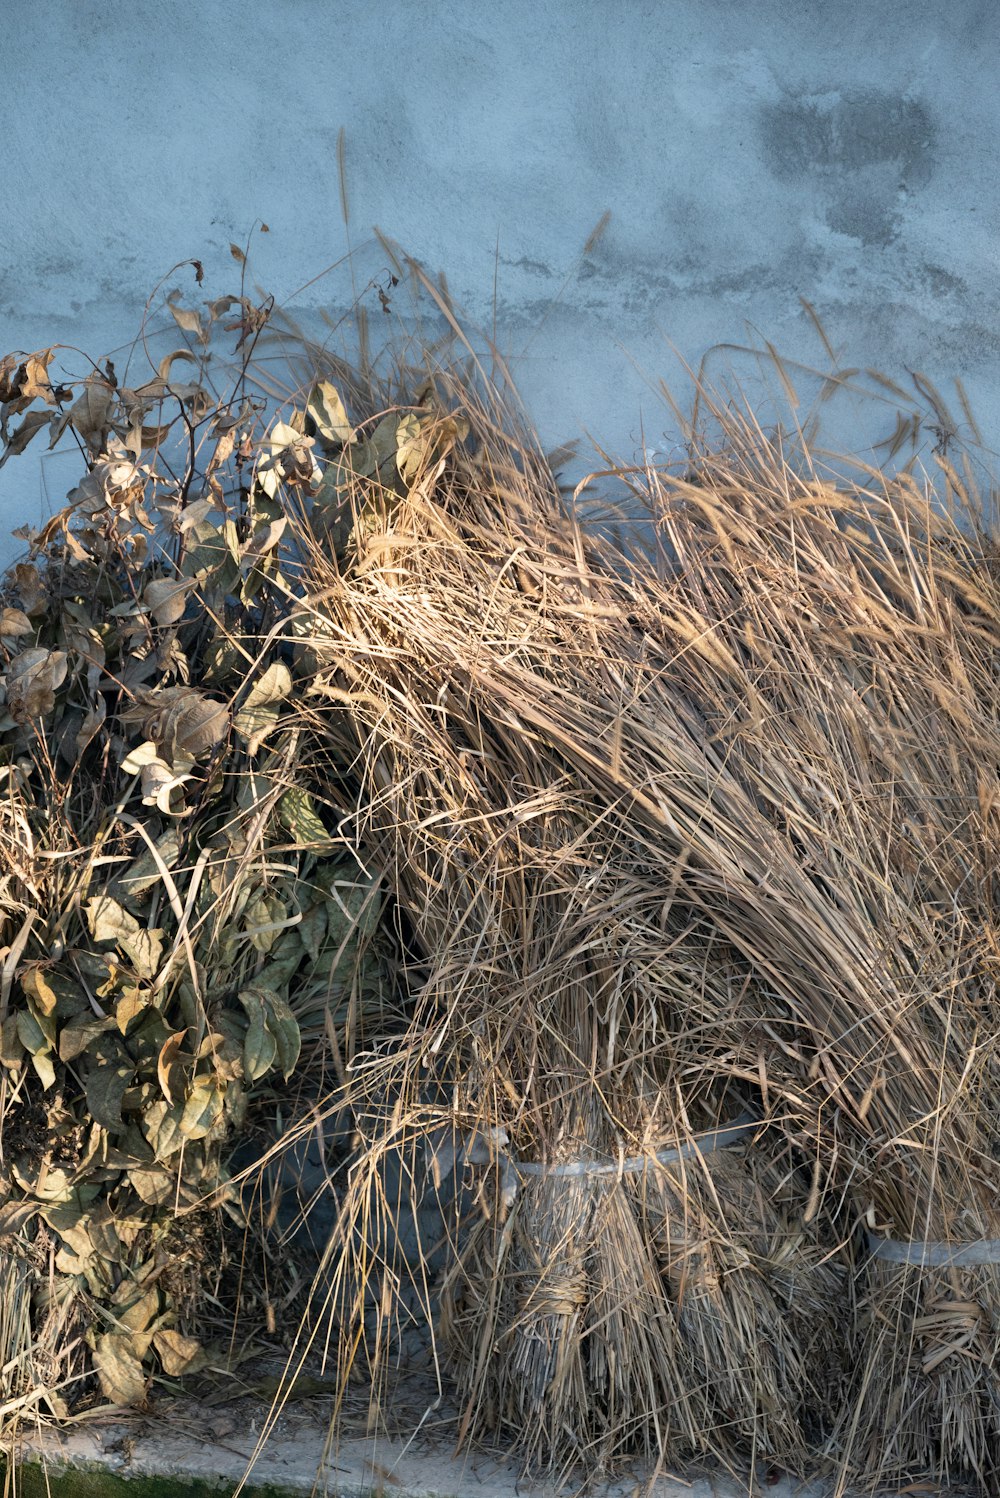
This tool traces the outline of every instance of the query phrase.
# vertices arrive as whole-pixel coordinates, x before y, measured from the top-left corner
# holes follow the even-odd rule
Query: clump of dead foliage
[[[3,360],[0,378],[7,457],[40,432],[76,437],[86,473],[65,507],[42,531],[25,533],[31,552],[4,578],[0,612],[0,918],[2,922],[0,1223],[12,1321],[2,1372],[6,1411],[41,1402],[59,1415],[98,1395],[116,1406],[143,1402],[153,1376],[169,1379],[226,1361],[242,1314],[241,1340],[275,1331],[276,1309],[295,1281],[283,1254],[260,1266],[266,1246],[229,1166],[235,1149],[256,1138],[266,1150],[269,1126],[325,1093],[334,1030],[346,1055],[372,1019],[389,1026],[395,987],[389,942],[379,933],[383,889],[324,817],[323,787],[293,715],[291,650],[277,629],[293,586],[282,573],[279,546],[288,518],[281,487],[308,484],[314,470],[302,432],[264,422],[263,403],[245,395],[246,357],[223,395],[211,392],[207,340],[166,356],[147,382],[130,389],[107,364],[70,389],[49,378],[54,351]],[[245,301],[239,342],[264,319]],[[205,312],[206,329],[235,299],[225,299]]]
[[[281,1077],[353,1129],[352,1157],[336,1182],[336,1217],[288,1369],[325,1350],[343,1391],[363,1371],[376,1399],[396,1361],[419,1346],[459,1388],[462,1438],[500,1432],[534,1465],[606,1467],[631,1457],[831,1470],[867,1482],[973,1477],[994,1485],[1000,1468],[997,976],[1000,570],[988,513],[942,422],[929,470],[824,472],[800,431],[763,430],[747,410],[701,393],[681,464],[607,469],[647,522],[641,549],[582,524],[498,369],[417,346],[383,379],[299,344],[312,377],[277,424],[248,398],[264,312],[238,303],[244,362],[232,400],[174,381],[175,357],[138,391],[95,373],[81,394],[48,385],[46,356],[4,366],[5,391],[51,425],[70,413],[87,451],[88,476],[9,581],[5,598],[4,843],[4,1229],[11,1259],[10,1346],[32,1347],[31,1325],[123,1402],[200,1359],[197,1293],[181,1308],[164,1287],[172,1231],[242,1199],[225,1177],[232,1146]],[[173,301],[196,367],[221,308],[192,313]],[[191,454],[180,481],[156,463],[174,432]],[[44,1255],[65,1288],[63,1312],[38,1290]],[[441,317],[453,317],[443,293],[423,279]]]

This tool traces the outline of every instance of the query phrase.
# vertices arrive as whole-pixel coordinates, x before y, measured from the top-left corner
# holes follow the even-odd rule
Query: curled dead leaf
[[[67,658],[65,652],[37,648],[24,651],[13,660],[6,676],[7,709],[16,722],[24,723],[40,719],[53,710],[55,703],[55,693],[65,680],[67,673]]]
[[[229,712],[225,703],[209,697],[193,688],[174,687],[136,693],[136,705],[122,713],[122,721],[127,724],[138,724],[146,738],[154,743],[159,751],[176,768],[186,768],[201,756],[208,753],[224,740],[229,730]]]

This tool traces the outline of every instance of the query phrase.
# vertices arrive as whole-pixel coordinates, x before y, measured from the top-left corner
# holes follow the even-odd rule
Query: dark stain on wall
[[[882,163],[897,165],[911,190],[927,184],[933,167],[935,128],[926,106],[918,100],[873,89],[787,99],[763,107],[761,127],[769,168],[776,177],[793,178],[819,173],[836,176]]]
[[[774,178],[791,186],[814,190],[823,201],[827,225],[836,233],[848,235],[871,247],[889,244],[898,236],[903,208],[910,195],[926,186],[933,175],[936,157],[936,125],[926,105],[918,99],[873,88],[804,95],[763,105],[760,113],[759,132],[765,163]]]

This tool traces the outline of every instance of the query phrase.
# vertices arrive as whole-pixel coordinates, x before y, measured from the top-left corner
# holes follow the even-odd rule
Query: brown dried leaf
[[[103,1394],[112,1404],[125,1407],[141,1403],[145,1396],[147,1381],[141,1362],[134,1352],[131,1338],[124,1333],[108,1333],[97,1336],[93,1359]]]
[[[188,595],[195,585],[194,579],[156,579],[147,584],[143,593],[143,603],[153,616],[155,623],[162,627],[168,627],[178,622],[184,614]]]
[[[163,1370],[168,1376],[175,1377],[195,1370],[205,1358],[201,1345],[196,1338],[185,1335],[174,1329],[162,1328],[153,1335],[153,1345],[159,1355]]]
[[[25,401],[41,399],[50,405],[56,404],[48,372],[48,368],[55,352],[52,347],[32,354],[25,359],[20,381],[19,398]]]
[[[181,1047],[187,1034],[187,1028],[173,1034],[166,1040],[161,1048],[157,1063],[157,1074],[160,1085],[168,1104],[172,1106],[183,1090],[184,1076],[181,1053]]]
[[[55,693],[65,680],[67,672],[67,658],[65,652],[36,648],[24,651],[13,660],[7,672],[6,681],[8,710],[16,722],[25,723],[40,719],[53,710],[55,703]]]
[[[4,607],[0,612],[0,637],[9,638],[17,638],[32,634],[35,630],[26,614],[17,608]]]
[[[181,329],[195,336],[199,342],[204,344],[209,341],[210,333],[209,327],[203,324],[201,315],[193,309],[186,308],[176,305],[180,295],[180,291],[173,291],[167,298],[167,305],[168,309]]]
[[[81,756],[105,722],[107,714],[107,707],[104,697],[98,696],[94,704],[84,716],[80,727],[76,734],[75,743],[77,757]]]
[[[68,412],[69,421],[92,449],[99,451],[103,450],[110,425],[110,412],[115,399],[115,389],[99,375],[91,375],[85,380],[82,392]]]
[[[21,987],[32,1000],[36,1015],[50,1017],[55,1015],[58,1001],[56,993],[46,979],[44,972],[39,967],[29,967],[20,976]]]
[[[137,705],[121,714],[122,722],[139,724],[144,735],[179,768],[178,760],[185,761],[184,768],[200,756],[209,752],[225,739],[229,729],[229,711],[225,703],[208,697],[193,688],[173,687],[137,694]]]
[[[31,562],[18,562],[14,568],[14,584],[26,615],[32,616],[44,612],[47,606],[47,593],[38,568]]]
[[[0,468],[12,456],[20,454],[43,427],[48,426],[51,420],[49,413],[44,411],[33,411],[27,413],[22,422],[10,436],[0,460]]]

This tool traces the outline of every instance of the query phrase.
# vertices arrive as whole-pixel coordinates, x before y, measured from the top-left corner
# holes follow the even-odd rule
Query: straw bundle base
[[[527,1177],[508,1211],[483,1220],[475,1229],[443,1288],[441,1328],[467,1409],[467,1429],[483,1432],[505,1428],[518,1434],[529,1467],[559,1468],[584,1459],[589,1467],[602,1469],[627,1456],[680,1457],[711,1448],[707,1407],[700,1391],[685,1384],[677,1317],[636,1213],[622,1184],[587,1177],[557,1178]]]
[[[646,1234],[655,1246],[660,1269],[677,1310],[686,1380],[705,1389],[714,1412],[715,1442],[732,1464],[772,1462],[792,1471],[806,1471],[823,1441],[822,1416],[839,1376],[839,1339],[844,1307],[845,1273],[807,1233],[779,1210],[772,1198],[775,1182],[751,1151],[714,1156],[681,1173],[674,1167],[648,1174],[639,1185]]]
[[[868,1268],[866,1294],[860,1309],[859,1363],[862,1371],[857,1403],[843,1418],[844,1435],[858,1469],[888,1483],[932,1471],[944,1484],[976,1477],[990,1493],[1000,1491],[1000,1265],[946,1270],[874,1261]]]

